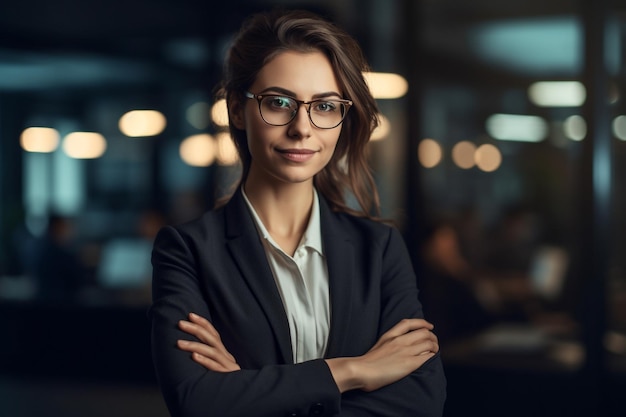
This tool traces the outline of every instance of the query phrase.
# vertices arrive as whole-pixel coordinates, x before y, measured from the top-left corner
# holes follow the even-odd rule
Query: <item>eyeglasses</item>
[[[261,117],[267,124],[275,126],[283,126],[289,124],[295,117],[301,105],[307,105],[307,114],[312,124],[317,127],[323,129],[331,129],[337,127],[344,119],[350,107],[354,103],[350,100],[340,99],[320,99],[309,101],[298,100],[292,97],[281,95],[257,95],[246,91],[244,95],[248,98],[257,100]]]

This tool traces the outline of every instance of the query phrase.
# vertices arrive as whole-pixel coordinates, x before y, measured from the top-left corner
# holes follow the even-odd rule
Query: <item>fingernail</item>
[[[200,317],[196,314],[192,312],[193,313],[191,313],[188,315],[192,318],[196,318]]]

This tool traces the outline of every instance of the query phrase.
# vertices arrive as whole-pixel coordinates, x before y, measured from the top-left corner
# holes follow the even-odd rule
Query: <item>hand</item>
[[[219,334],[212,324],[204,318],[194,313],[189,313],[189,321],[181,320],[178,327],[183,331],[195,337],[202,342],[198,342],[185,340],[178,340],[177,345],[179,349],[192,353],[192,359],[209,370],[219,372],[229,372],[236,371],[241,369],[232,355],[227,350],[223,344]]]
[[[353,358],[339,358],[326,360],[341,392],[357,388],[366,391],[372,391],[397,381],[419,368],[439,351],[438,339],[432,331],[433,325],[422,319],[406,319],[401,321],[381,336],[375,345],[364,355]]]
[[[435,326],[423,319],[406,319],[401,321],[381,336],[377,343],[364,355],[356,359],[362,372],[365,383],[363,390],[371,391],[401,379],[420,367],[439,351],[438,339],[432,330]]]

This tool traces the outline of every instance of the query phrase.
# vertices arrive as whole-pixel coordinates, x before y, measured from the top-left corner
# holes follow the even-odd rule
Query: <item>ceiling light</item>
[[[544,81],[533,83],[528,90],[528,95],[530,99],[535,105],[543,107],[579,107],[585,102],[586,96],[586,90],[582,83],[575,81]]]
[[[130,137],[146,137],[158,135],[166,128],[166,119],[163,114],[155,110],[132,110],[122,116],[119,121],[119,127],[121,132]]]
[[[107,146],[106,140],[100,133],[92,132],[72,132],[65,137],[63,141],[63,149],[68,156],[78,159],[91,159],[98,158],[104,154]]]
[[[393,99],[402,97],[408,92],[408,83],[405,78],[397,74],[391,73],[369,72],[364,72],[363,75],[369,87],[370,91],[374,98],[379,99]]]
[[[512,141],[533,142],[539,142],[545,139],[548,133],[548,123],[542,118],[537,116],[525,115],[503,114],[494,114],[487,119],[486,124],[486,129],[489,135],[495,139]]]
[[[20,140],[21,147],[28,152],[32,152],[49,153],[55,151],[58,146],[60,137],[59,132],[53,128],[45,127],[29,127],[24,130],[21,135]]]

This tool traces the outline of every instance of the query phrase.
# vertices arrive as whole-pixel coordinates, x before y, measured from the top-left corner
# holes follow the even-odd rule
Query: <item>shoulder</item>
[[[359,230],[365,233],[378,234],[383,233],[381,234],[389,233],[394,227],[383,222],[377,221],[364,217],[357,216],[349,213],[337,211],[329,211],[330,215],[336,222],[344,227],[355,230]]]
[[[172,226],[174,228],[184,235],[192,236],[197,235],[202,235],[208,232],[213,232],[217,229],[223,229],[224,225],[225,207],[223,206],[219,208],[206,211],[201,216],[186,222]]]
[[[219,208],[208,210],[203,213],[199,216],[181,223],[174,224],[169,226],[170,227],[185,235],[192,235],[201,231],[207,228],[213,228],[223,224],[224,212],[224,208],[223,206]]]
[[[248,236],[252,234],[256,231],[251,215],[242,196],[241,191],[236,191],[227,203],[206,212],[198,218],[185,223],[170,227],[179,233],[183,239],[195,242],[221,245],[225,240],[229,240],[240,236]]]
[[[389,224],[358,216],[343,212],[333,212],[329,210],[322,218],[324,223],[323,228],[326,227],[328,233],[342,235],[351,240],[355,240],[370,244],[386,246],[392,242],[402,241],[400,232],[396,227]]]
[[[193,247],[201,244],[205,245],[208,243],[222,240],[225,234],[224,209],[222,206],[221,208],[207,211],[200,216],[187,222],[165,226],[159,232],[154,243],[157,245],[161,243],[168,242],[171,244],[177,242],[188,247]]]
[[[384,235],[390,233],[393,227],[388,224],[352,214],[344,211],[332,210],[331,206],[322,193],[318,193],[319,199],[319,207],[321,220],[326,226],[330,225],[333,229],[336,228],[345,232],[360,233],[364,233],[370,235]]]

